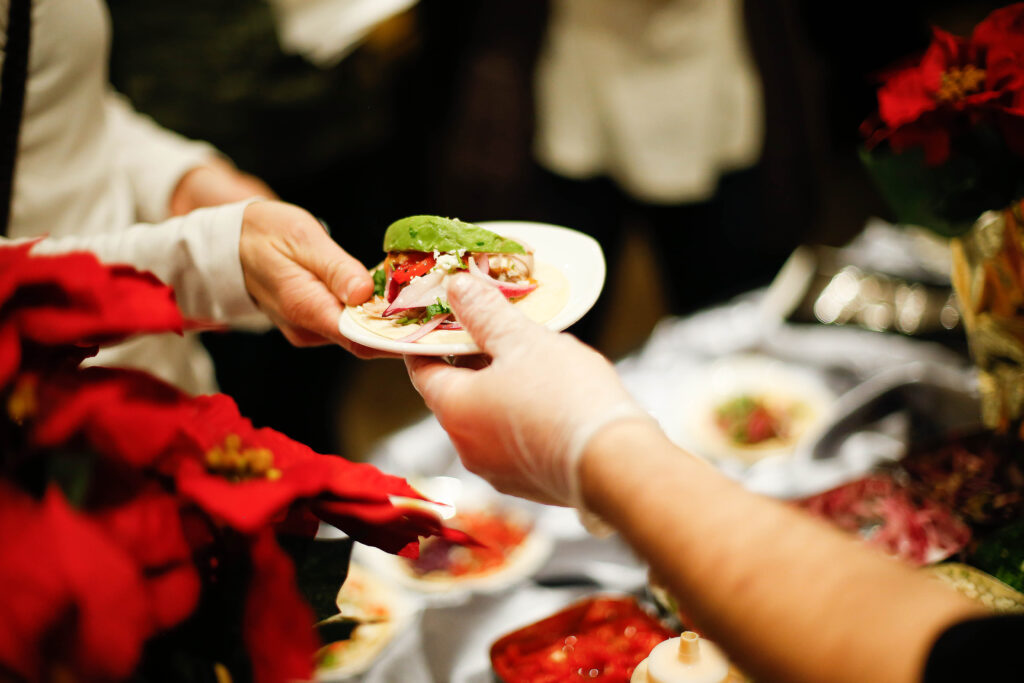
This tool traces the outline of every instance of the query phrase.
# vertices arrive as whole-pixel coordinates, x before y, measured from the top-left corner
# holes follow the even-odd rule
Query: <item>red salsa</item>
[[[633,598],[591,598],[575,604],[552,616],[502,637],[491,648],[491,661],[496,674],[503,683],[560,683],[580,681],[598,681],[602,683],[628,683],[635,668],[657,644],[677,635],[644,610]]]
[[[719,429],[733,442],[738,445],[756,445],[774,439],[784,439],[787,435],[787,416],[781,411],[773,408],[762,398],[753,396],[743,395],[728,401],[717,408],[715,418]]]
[[[477,541],[477,545],[458,544],[448,540],[433,537],[421,540],[419,559],[409,561],[410,570],[419,577],[438,572],[455,577],[479,575],[492,572],[505,566],[511,554],[522,545],[530,530],[527,524],[510,516],[490,511],[460,511],[447,525],[465,532]]]

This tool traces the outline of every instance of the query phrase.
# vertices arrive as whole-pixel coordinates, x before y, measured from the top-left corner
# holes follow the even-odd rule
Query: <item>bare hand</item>
[[[361,358],[389,356],[354,343],[339,334],[338,321],[345,304],[361,304],[373,294],[373,282],[365,267],[336,244],[313,216],[297,206],[275,201],[260,201],[245,207],[239,250],[247,291],[293,345],[304,346],[337,343]]]

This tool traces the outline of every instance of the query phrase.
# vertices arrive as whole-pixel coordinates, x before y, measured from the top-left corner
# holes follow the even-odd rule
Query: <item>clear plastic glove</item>
[[[337,244],[311,214],[297,206],[277,201],[261,201],[249,205],[244,212],[239,251],[246,287],[250,295],[293,345],[302,346],[337,343],[361,358],[391,356],[354,343],[339,334],[338,323],[344,304],[359,304],[369,299],[373,291],[373,281],[366,268]]]
[[[478,369],[452,366],[438,358],[410,357],[405,358],[412,382],[449,435],[467,469],[483,477],[500,491],[541,502],[583,509],[579,483],[579,460],[588,441],[604,426],[622,419],[650,419],[624,388],[609,360],[569,335],[555,333],[527,319],[495,289],[462,274],[449,279],[448,294],[451,307],[477,343],[493,360],[477,360]]]

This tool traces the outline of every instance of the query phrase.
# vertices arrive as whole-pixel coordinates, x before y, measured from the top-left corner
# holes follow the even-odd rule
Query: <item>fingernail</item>
[[[345,290],[345,299],[346,303],[364,298],[372,294],[372,282],[364,282],[357,278],[352,278],[349,282]]]

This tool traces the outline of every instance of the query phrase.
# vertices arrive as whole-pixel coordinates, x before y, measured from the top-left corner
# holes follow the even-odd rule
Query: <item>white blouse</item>
[[[129,264],[150,271],[173,288],[185,316],[230,324],[262,317],[246,291],[237,249],[245,202],[196,211],[183,217],[168,220],[169,199],[182,176],[217,152],[209,145],[188,140],[161,128],[133,110],[128,102],[110,89],[108,75],[110,22],[106,7],[100,0],[34,0],[26,97],[15,172],[9,238],[50,236],[33,249],[36,254],[85,249],[95,252],[103,261]],[[150,335],[101,351],[93,363],[141,367],[195,394],[216,390],[211,361],[194,335]],[[9,0],[0,0],[1,38],[5,45]]]

